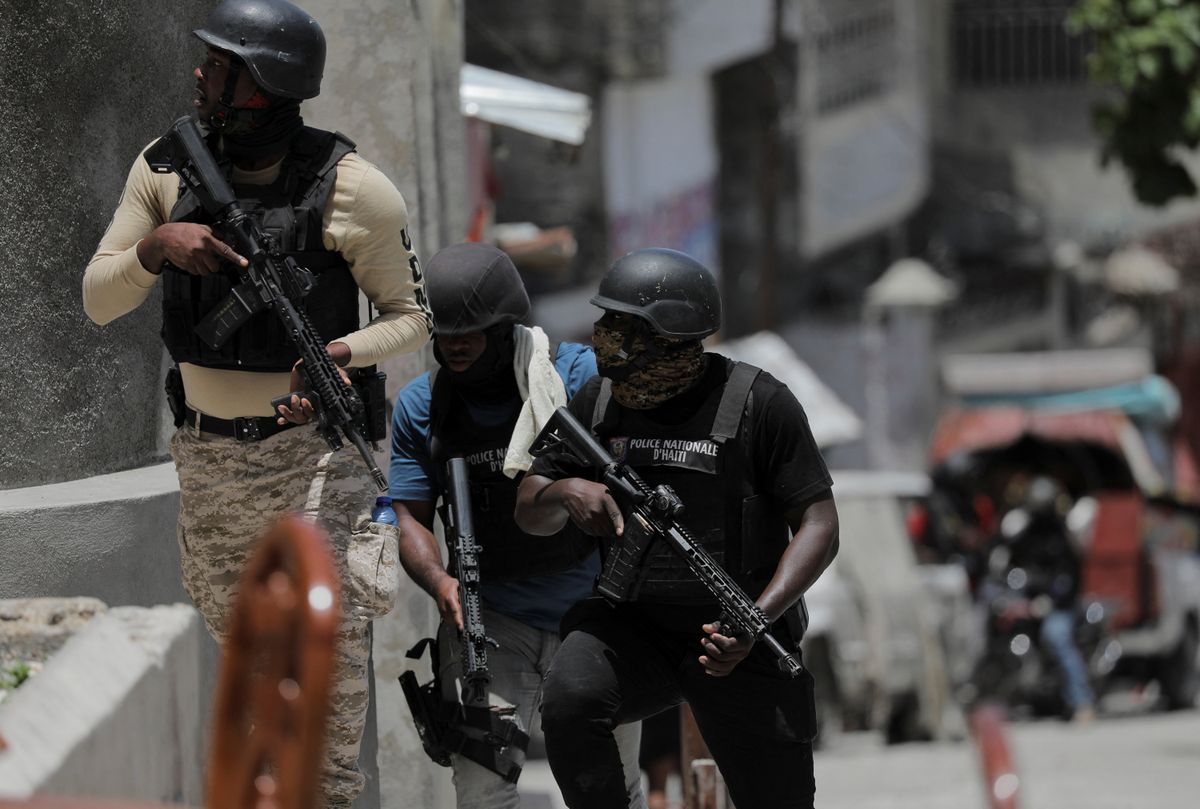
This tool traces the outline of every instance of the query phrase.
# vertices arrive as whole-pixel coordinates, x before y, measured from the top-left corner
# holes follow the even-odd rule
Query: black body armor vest
[[[508,418],[495,426],[483,426],[472,421],[466,405],[449,380],[435,370],[431,375],[429,449],[440,479],[445,461],[461,455],[468,463],[476,540],[483,550],[480,555],[481,579],[488,583],[518,580],[570,570],[586,559],[596,548],[595,540],[584,535],[571,524],[553,536],[534,536],[521,531],[513,519],[520,477],[511,480],[502,472],[505,456],[520,410],[519,399]]]
[[[626,462],[652,487],[662,484],[670,485],[686,506],[679,520],[752,599],[759,596],[769,581],[791,537],[783,514],[769,505],[767,496],[758,489],[748,454],[750,446],[748,432],[753,403],[751,388],[761,369],[736,362],[719,394],[714,393],[690,419],[680,425],[663,425],[611,401],[611,382],[604,378],[593,412],[592,429],[616,460]],[[685,561],[660,542],[649,551],[644,564],[648,567],[636,600],[687,604],[714,603],[714,597],[695,578]],[[709,362],[726,362],[726,358],[709,354]]]
[[[342,255],[325,249],[323,242],[323,216],[336,181],[336,164],[356,146],[343,135],[305,127],[293,140],[276,181],[267,185],[237,185],[233,188],[244,211],[258,218],[264,230],[276,238],[281,250],[313,273],[316,284],[304,301],[292,301],[303,310],[325,343],[358,329],[358,288]],[[196,277],[168,264],[163,271],[162,338],[174,361],[214,368],[264,372],[288,372],[299,357],[277,316],[267,309],[252,316],[218,351],[211,348],[193,331],[211,309],[226,298],[240,280],[237,266],[223,261],[221,273]],[[169,221],[212,224],[193,192],[182,189]]]

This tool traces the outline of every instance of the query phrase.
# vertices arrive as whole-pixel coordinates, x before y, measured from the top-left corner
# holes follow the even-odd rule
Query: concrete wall
[[[378,166],[400,189],[409,207],[410,225],[419,256],[427,258],[440,247],[465,236],[468,213],[464,204],[465,127],[458,106],[459,67],[462,61],[461,4],[455,0],[360,0],[350,5],[331,0],[309,0],[302,5],[320,22],[330,44],[321,95],[303,106],[307,124],[343,131],[358,144],[360,154]]]
[[[0,598],[91,596],[113,606],[128,605],[144,607],[190,601],[181,584],[175,527],[179,496],[173,464],[168,463],[62,483],[0,491]],[[188,651],[183,679],[176,681],[177,697],[198,720],[204,733],[208,730],[208,713],[219,655],[217,646],[202,628],[195,628],[195,653]],[[198,779],[205,747],[199,740],[200,757],[190,763]],[[76,794],[97,795],[80,782],[75,782]],[[167,677],[182,676],[177,668]]]
[[[0,116],[0,250],[2,315],[0,389],[6,393],[0,411],[4,452],[0,452],[0,489],[64,480],[143,465],[156,455],[160,389],[156,299],[102,331],[82,315],[80,282],[84,267],[108,222],[130,165],[142,147],[161,132],[185,107],[197,52],[188,33],[211,4],[197,0],[172,3],[168,14],[153,0],[68,0],[47,4],[0,0],[0,63],[4,100]],[[112,430],[117,423],[139,425],[136,431]]]
[[[187,600],[179,575],[179,551],[174,532],[179,499],[174,467],[168,463],[66,483],[0,491],[0,598],[94,596],[108,604],[149,606]]]
[[[46,666],[0,705],[0,726],[8,745],[0,760],[0,796],[18,798],[39,794],[104,797],[200,806],[202,799],[202,769],[205,716],[192,698],[200,689],[203,628],[194,609],[178,604],[147,609],[123,607],[96,617],[47,661]]]

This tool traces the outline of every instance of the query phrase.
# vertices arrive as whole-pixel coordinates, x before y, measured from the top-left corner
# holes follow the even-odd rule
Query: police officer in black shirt
[[[830,478],[799,403],[783,384],[756,368],[702,351],[701,339],[720,328],[721,306],[714,276],[693,258],[670,249],[645,249],[623,256],[607,272],[592,303],[605,311],[594,327],[593,343],[600,372],[571,400],[570,409],[618,459],[629,463],[650,485],[670,484],[687,507],[680,520],[775,622],[772,632],[786,645],[798,645],[805,619],[802,596],[837,553],[838,525]],[[621,766],[611,732],[615,726],[647,717],[678,703],[688,702],[738,807],[812,807],[814,791],[811,742],[815,727],[811,676],[788,679],[766,648],[722,632],[717,603],[682,560],[661,546],[648,553],[646,574],[635,601],[614,605],[594,598],[576,605],[562,620],[563,642],[543,688],[543,723],[550,765],[571,809],[626,806]],[[590,535],[619,538],[625,524],[620,508],[594,473],[561,454],[538,458],[519,488],[516,518],[524,531],[551,534],[570,520]]]

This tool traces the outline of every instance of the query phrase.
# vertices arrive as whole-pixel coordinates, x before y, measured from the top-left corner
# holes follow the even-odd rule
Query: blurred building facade
[[[1137,203],[1119,166],[1102,167],[1089,109],[1102,93],[1087,81],[1088,40],[1070,37],[1063,26],[1072,0],[750,0],[735,4],[709,0],[636,0],[511,6],[477,1],[467,3],[467,58],[592,95],[596,117],[585,145],[557,163],[543,144],[524,148],[518,136],[504,132],[496,146],[506,161],[498,217],[575,227],[581,248],[569,281],[534,305],[560,337],[585,335],[594,314],[586,303],[591,284],[611,258],[643,245],[671,246],[695,254],[720,273],[726,305],[726,338],[769,327],[778,330],[843,399],[862,414],[871,359],[860,334],[865,290],[899,259],[916,256],[959,284],[959,299],[937,311],[924,348],[886,330],[903,317],[883,318],[883,365],[899,399],[923,404],[894,414],[893,433],[924,436],[933,423],[917,411],[937,403],[936,380],[925,373],[940,346],[977,350],[1061,347],[1078,343],[1092,313],[1073,291],[1082,263],[1165,224],[1190,220],[1200,209],[1194,201],[1154,210]],[[862,446],[840,462],[868,462]],[[900,463],[920,464],[915,448]]]

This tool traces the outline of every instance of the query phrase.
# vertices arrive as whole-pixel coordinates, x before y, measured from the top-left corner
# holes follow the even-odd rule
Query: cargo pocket
[[[344,595],[350,612],[359,619],[372,620],[382,617],[393,609],[399,590],[400,565],[398,554],[399,531],[395,525],[372,522],[366,516],[359,520],[351,537],[347,555],[347,577]]]
[[[818,726],[816,712],[814,679],[806,669],[801,675],[788,683],[787,696],[781,702],[779,734],[785,740],[811,743],[816,737]]]
[[[774,670],[757,679],[752,695],[748,694],[743,701],[745,714],[753,717],[755,728],[753,732],[760,736],[777,742],[798,743],[811,743],[817,731],[814,679],[807,669],[793,679],[783,675],[770,663]]]

